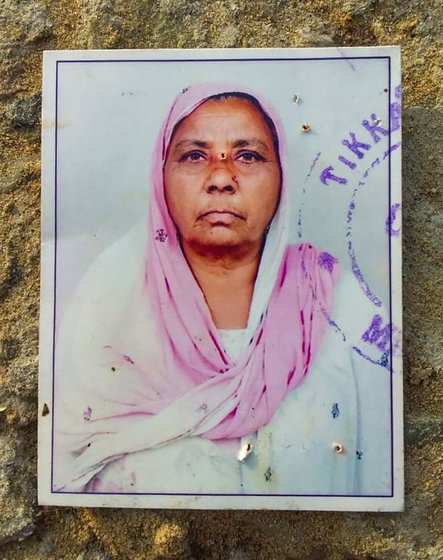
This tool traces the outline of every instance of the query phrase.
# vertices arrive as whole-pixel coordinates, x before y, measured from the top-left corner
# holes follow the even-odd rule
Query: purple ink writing
[[[389,363],[389,356],[388,352],[384,352],[381,357],[380,361],[380,365],[381,365],[384,367],[388,367]]]
[[[362,124],[371,135],[374,143],[379,143],[380,139],[379,133],[383,136],[387,136],[390,132],[384,128],[380,126],[380,121],[375,114],[371,114],[372,124],[367,120],[362,120]]]
[[[391,133],[399,129],[401,124],[401,110],[402,106],[401,101],[401,87],[400,85],[395,88],[394,94],[396,101],[392,102],[390,106],[391,112]]]
[[[322,268],[327,270],[332,273],[334,266],[338,261],[337,259],[327,252],[323,252],[319,255],[318,259],[318,263]]]
[[[336,175],[333,173],[334,169],[333,166],[330,166],[326,168],[321,172],[320,181],[325,185],[329,185],[329,182],[332,181],[336,182],[340,184],[347,184],[347,179]]]
[[[371,114],[370,119],[362,119],[361,124],[364,129],[365,134],[369,134],[374,145],[379,143],[382,138],[390,135],[390,133],[400,128],[401,108],[401,90],[399,85],[395,90],[395,96],[397,100],[390,104],[391,130],[387,129],[382,126],[382,122],[375,113]],[[337,158],[339,162],[345,165],[348,169],[353,170],[357,167],[357,163],[365,158],[366,153],[372,149],[373,145],[367,142],[358,134],[358,139],[356,132],[350,130],[348,138],[344,138],[341,143],[345,147],[357,158],[357,162],[341,154]],[[329,165],[322,170],[320,174],[321,183],[327,186],[332,182],[340,184],[348,184],[348,179],[341,172],[335,171],[334,165]],[[388,154],[395,149],[393,145],[389,150]]]
[[[297,233],[299,238],[303,237],[302,236],[302,217],[304,202],[304,197],[306,194],[306,184],[309,179],[310,178],[314,168],[316,165],[321,155],[321,152],[318,152],[314,160],[310,166],[308,173],[305,178],[302,191],[302,196],[300,205],[298,211],[298,221],[297,225],[298,225]]]
[[[348,253],[350,258],[352,270],[354,275],[358,281],[363,291],[371,302],[378,307],[381,307],[382,303],[380,299],[372,292],[364,278],[360,268],[357,262],[354,249],[351,241],[349,239],[348,244]]]
[[[352,346],[353,350],[359,355],[366,360],[375,365],[378,365],[385,368],[389,370],[389,364],[386,358],[387,354],[385,352],[382,356],[380,360],[375,360],[377,359],[372,358],[366,354],[359,348],[356,346]]]
[[[400,147],[401,143],[399,142],[389,147],[388,150],[385,151],[383,155],[383,159],[385,159],[393,152],[398,148]]]
[[[357,165],[357,164],[340,155],[338,158],[339,160],[340,161],[346,165],[351,169],[354,170]]]
[[[332,417],[335,419],[339,417],[340,412],[339,408],[339,404],[336,402],[334,403],[333,403],[331,411]]]
[[[89,422],[91,419],[92,413],[92,409],[88,406],[83,413],[83,416],[84,420]]]
[[[167,240],[168,235],[165,229],[161,228],[159,229],[157,229],[156,232],[155,240],[163,243],[164,242]]]
[[[367,151],[371,149],[370,145],[359,141],[356,139],[356,135],[352,132],[350,132],[351,141],[344,139],[341,143],[350,150],[356,155],[358,159],[362,159],[365,154],[362,150]]]
[[[383,325],[383,318],[379,315],[375,315],[368,329],[364,332],[362,336],[362,340],[371,344],[373,344],[381,351],[385,351],[389,348],[391,335],[391,324],[387,323],[384,327]]]
[[[394,237],[398,237],[400,234],[400,229],[394,229],[394,223],[398,212],[400,208],[400,203],[396,203],[391,206],[390,213],[386,222],[386,227],[385,225],[386,232],[390,235]]]

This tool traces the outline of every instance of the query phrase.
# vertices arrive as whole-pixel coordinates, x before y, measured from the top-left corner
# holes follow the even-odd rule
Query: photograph
[[[44,53],[42,119],[42,242],[39,397],[39,503],[46,505],[155,508],[398,511],[403,509],[403,476],[401,266],[401,108],[400,51],[398,47],[350,48],[50,51]]]

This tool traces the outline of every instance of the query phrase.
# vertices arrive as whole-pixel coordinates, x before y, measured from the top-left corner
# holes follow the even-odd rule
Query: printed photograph
[[[399,50],[395,47],[333,49],[125,51],[55,51],[45,53],[42,131],[42,271],[40,364],[39,503],[79,506],[268,509],[401,510],[403,501],[401,358],[401,96]]]

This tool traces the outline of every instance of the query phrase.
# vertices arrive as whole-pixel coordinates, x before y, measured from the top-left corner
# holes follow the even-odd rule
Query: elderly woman
[[[284,134],[276,114],[253,94],[233,85],[205,84],[184,90],[176,99],[160,133],[153,160],[151,204],[147,235],[136,228],[104,253],[90,269],[77,292],[58,335],[56,357],[54,491],[153,493],[291,494],[352,495],[390,493],[389,381],[387,372],[354,353],[351,333],[364,333],[372,309],[356,284],[340,271],[336,258],[307,244],[287,245],[289,217]]]

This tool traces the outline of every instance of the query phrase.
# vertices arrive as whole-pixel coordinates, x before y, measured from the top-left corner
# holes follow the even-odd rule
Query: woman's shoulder
[[[310,254],[317,257],[319,266],[327,267],[327,266],[338,262],[337,258],[329,252],[324,249],[313,244],[308,242],[300,242],[302,243],[287,244],[287,254],[292,255],[298,255],[301,253],[306,255]]]
[[[141,223],[137,223],[122,236],[111,244],[100,253],[92,263],[79,283],[79,288],[90,286],[94,283],[99,283],[102,289],[107,287],[111,289],[122,284],[122,280],[127,280],[130,273],[144,265],[144,258],[146,247],[146,229],[145,225]]]
[[[350,343],[366,346],[379,357],[380,353],[380,346],[383,338],[391,327],[388,308],[388,302],[383,302],[379,297],[368,297],[368,286],[334,255],[328,251],[309,243],[300,243],[287,246],[290,259],[301,254],[306,262],[310,263],[311,270],[323,275],[333,273],[335,278],[332,306],[328,316],[329,323]],[[378,337],[376,344],[372,344],[374,337]]]
[[[143,273],[145,264],[144,253],[146,249],[146,228],[137,224],[98,255],[80,280],[59,318],[63,333],[67,332],[70,337],[73,331],[82,333],[82,331],[91,333],[100,326],[100,330],[104,330],[104,326],[114,324],[121,315],[131,295],[143,281]]]
[[[286,258],[290,261],[302,262],[311,273],[316,273],[330,275],[337,279],[337,276],[340,265],[339,260],[332,254],[326,250],[310,243],[306,243],[288,244],[286,251]]]

